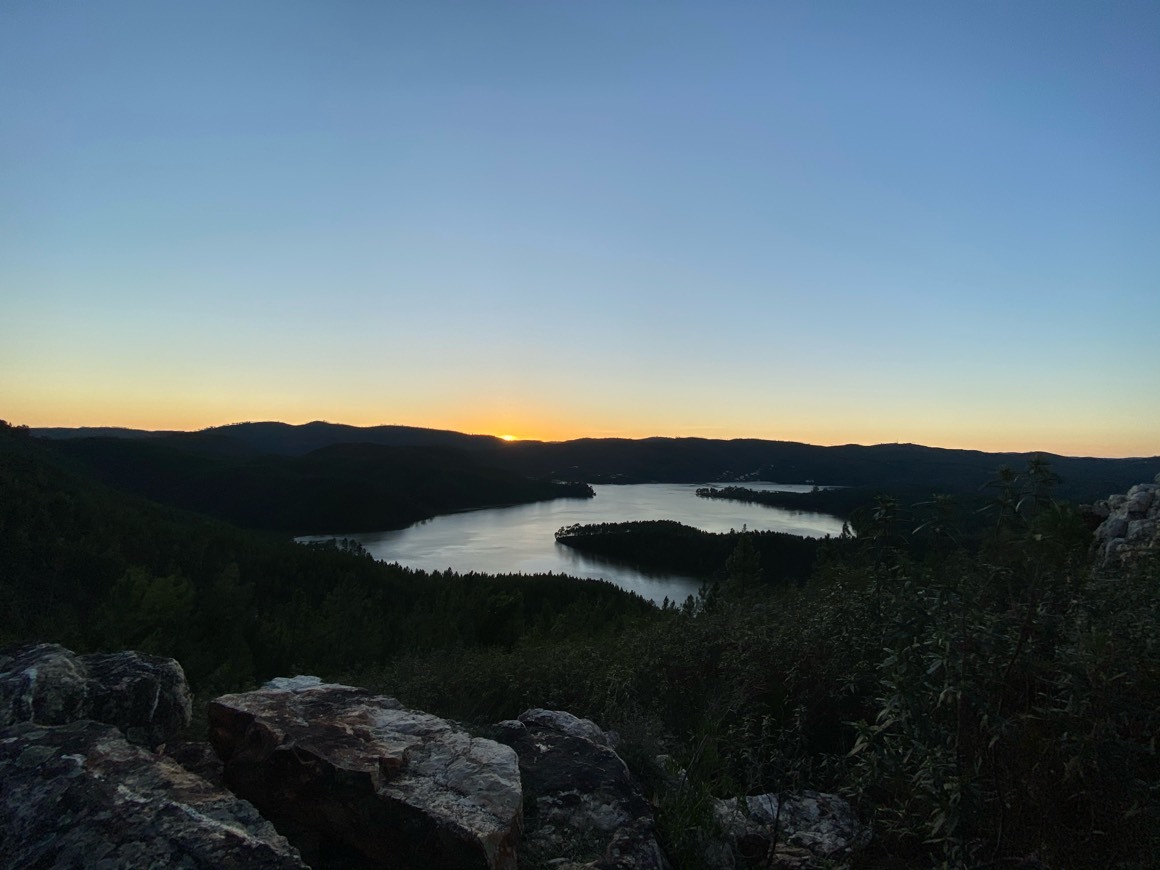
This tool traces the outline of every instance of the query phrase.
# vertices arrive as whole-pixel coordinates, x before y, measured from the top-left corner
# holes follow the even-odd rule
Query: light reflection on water
[[[770,530],[817,537],[840,534],[843,521],[831,515],[789,510],[727,500],[697,498],[695,484],[594,485],[595,499],[565,499],[440,516],[400,530],[339,536],[359,541],[375,558],[426,571],[450,569],[462,573],[560,573],[583,578],[604,579],[659,603],[666,597],[679,602],[699,590],[700,580],[676,575],[648,575],[636,570],[589,557],[555,542],[554,533],[563,525],[669,519],[712,532],[725,532],[731,529]],[[749,488],[782,491],[809,491],[810,486],[746,483]]]

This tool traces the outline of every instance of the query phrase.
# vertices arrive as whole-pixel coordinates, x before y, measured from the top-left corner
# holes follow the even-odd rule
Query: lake
[[[830,515],[796,511],[720,499],[697,498],[694,491],[703,484],[594,485],[595,499],[564,499],[439,516],[401,530],[340,536],[358,541],[377,559],[427,571],[450,569],[462,573],[560,573],[591,579],[604,579],[659,603],[666,597],[679,602],[699,590],[700,580],[676,575],[649,575],[625,566],[605,562],[556,543],[553,535],[560,527],[575,524],[663,519],[673,520],[711,532],[726,532],[731,529],[772,530],[807,536],[839,535],[843,520]],[[809,491],[810,486],[746,483],[748,488],[778,491]]]

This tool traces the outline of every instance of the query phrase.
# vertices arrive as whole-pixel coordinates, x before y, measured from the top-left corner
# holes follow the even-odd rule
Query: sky
[[[1153,2],[610,2],[394,2],[5,0],[0,5],[0,418],[28,425],[194,429],[253,419],[411,425],[552,440],[592,436],[754,437],[822,444],[912,442],[938,446],[1105,456],[1160,455],[1160,4]]]

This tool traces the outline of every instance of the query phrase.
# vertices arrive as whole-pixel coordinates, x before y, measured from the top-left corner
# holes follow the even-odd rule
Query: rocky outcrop
[[[611,870],[662,870],[669,866],[656,840],[654,813],[621,758],[609,747],[615,739],[588,720],[579,719],[567,713],[536,709],[499,724],[499,740],[516,749],[526,800],[525,834],[521,849],[521,860],[532,866],[549,866],[566,869],[583,867]]]
[[[870,839],[870,830],[862,825],[850,804],[839,796],[808,790],[780,795],[765,794],[715,802],[715,812],[727,849],[714,850],[716,865],[721,867],[806,868],[831,867],[867,845]]]
[[[297,844],[311,866],[415,867],[514,869],[522,822],[523,797],[516,755],[509,747],[471,735],[441,718],[405,709],[395,700],[352,687],[321,683],[315,677],[274,681],[262,690],[220,697],[209,704],[210,740],[224,764],[224,780],[237,794],[251,801]]]
[[[27,721],[0,729],[0,868],[54,867],[161,867],[304,868],[298,854],[249,804],[191,774],[178,765],[130,743],[111,725],[85,720],[51,727]]]
[[[577,717],[568,712],[533,708],[522,712],[518,717],[520,722],[527,726],[533,726],[577,737],[581,737],[615,750],[619,742],[619,735],[614,731],[605,731],[590,720]]]
[[[309,677],[280,678],[255,691],[223,696],[208,706],[212,746],[174,738],[190,719],[189,692],[179,666],[171,660],[131,653],[78,656],[59,646],[46,644],[0,650],[0,791],[0,869],[33,866],[163,866],[363,868],[423,868],[515,870],[517,864],[562,870],[668,870],[668,862],[657,840],[653,809],[616,751],[617,735],[564,711],[533,709],[495,727],[496,741],[478,737],[441,718],[407,709],[391,698]],[[715,802],[714,809],[723,839],[705,843],[705,867],[813,868],[842,862],[870,837],[844,800],[815,791]]]
[[[0,652],[0,725],[28,722],[44,725],[56,725],[88,719],[116,726],[131,742],[154,747],[182,731],[190,722],[192,709],[190,692],[180,665],[175,660],[133,652],[78,656],[58,644],[37,644],[6,648]]]
[[[1115,571],[1143,553],[1160,549],[1160,473],[1154,482],[1136,485],[1123,494],[1115,494],[1085,509],[1100,522],[1095,531],[1095,542],[1098,568]]]

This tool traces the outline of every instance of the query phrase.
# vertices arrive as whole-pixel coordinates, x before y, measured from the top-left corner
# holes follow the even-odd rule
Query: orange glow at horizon
[[[608,420],[553,419],[539,415],[509,415],[498,421],[487,415],[433,415],[426,420],[410,413],[394,416],[351,413],[339,408],[319,408],[318,413],[302,412],[273,401],[241,410],[229,401],[200,411],[143,402],[119,408],[96,395],[86,402],[77,402],[68,410],[42,407],[5,407],[0,415],[14,425],[27,425],[34,428],[115,427],[164,431],[192,431],[241,422],[279,421],[299,425],[319,420],[356,426],[398,425],[492,435],[507,442],[532,441],[554,442],[585,438],[613,438],[636,439],[655,437],[792,441],[822,446],[908,442],[932,447],[999,452],[1046,452],[1071,456],[1148,457],[1160,454],[1160,447],[1113,432],[1104,433],[1056,431],[1047,436],[1015,430],[991,431],[979,426],[971,428],[934,423],[895,428],[889,425],[844,425],[836,419],[810,426],[788,419],[775,430],[738,421],[731,425],[682,425],[669,422],[610,425]]]
[[[25,3],[0,26],[0,59],[13,69],[52,72],[9,77],[0,91],[0,116],[16,131],[0,209],[0,418],[27,427],[196,431],[250,421],[411,427],[490,436],[507,442],[658,438],[785,441],[822,446],[911,443],[941,449],[1160,459],[1160,293],[1156,292],[1155,88],[1143,87],[1160,25],[1160,4],[1095,4],[1054,15],[975,4],[948,29],[942,14],[886,16],[868,3],[796,12],[789,28],[776,4],[747,4],[743,15],[666,15],[663,40],[654,39],[656,11],[643,4],[618,5],[615,29],[595,3],[451,27],[434,4],[367,4],[357,28],[340,27],[320,3],[279,18],[275,40],[264,8],[245,3],[225,22],[188,4],[164,4],[147,16],[129,4]],[[951,94],[963,112],[912,112],[934,94]],[[473,109],[478,95],[503,95],[492,112]],[[327,104],[324,136],[314,102],[334,92]],[[1032,61],[1045,86],[1023,87]]]
[[[497,398],[484,392],[445,396],[398,397],[369,401],[359,394],[310,390],[258,378],[244,384],[245,391],[223,389],[221,382],[176,386],[170,381],[125,384],[99,378],[59,379],[38,390],[32,382],[11,384],[7,395],[0,395],[0,417],[15,425],[38,427],[122,427],[135,429],[192,431],[241,422],[281,421],[293,425],[322,421],[358,426],[396,425],[493,435],[508,441],[562,441],[585,438],[637,439],[655,437],[792,441],[823,446],[907,442],[933,447],[998,452],[1047,452],[1071,456],[1146,457],[1160,455],[1155,427],[1140,420],[1134,428],[1093,413],[1075,420],[1063,406],[1033,416],[1003,405],[1001,413],[973,414],[970,405],[893,407],[878,398],[861,403],[821,401],[808,394],[790,396],[779,411],[767,411],[720,393],[691,408],[692,400],[641,407],[634,397],[588,396],[583,391],[525,396],[511,390]]]

